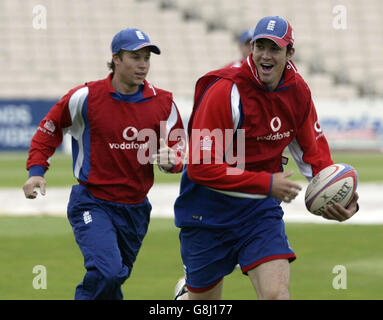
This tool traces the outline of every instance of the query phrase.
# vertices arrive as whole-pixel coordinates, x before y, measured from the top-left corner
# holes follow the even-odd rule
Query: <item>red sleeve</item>
[[[326,138],[320,126],[316,110],[313,102],[310,96],[308,114],[303,123],[300,127],[297,133],[296,139],[298,146],[293,146],[295,155],[294,157],[302,173],[309,179],[316,175],[319,171],[333,163],[328,143]]]
[[[229,164],[224,161],[225,149],[225,129],[229,129],[233,130],[233,121],[231,107],[231,91],[233,83],[228,80],[221,79],[211,86],[205,94],[199,106],[193,119],[188,162],[188,174],[189,178],[197,183],[213,188],[232,191],[268,195],[271,185],[271,174],[266,172],[252,172],[240,169],[233,169]],[[233,136],[229,137],[232,141]]]
[[[27,167],[28,171],[31,166],[38,165],[48,169],[49,165],[48,159],[53,155],[57,147],[62,143],[63,135],[63,129],[71,125],[71,118],[68,106],[68,102],[74,90],[72,90],[54,105],[40,123],[31,141],[31,145],[29,151],[29,155],[27,161]]]
[[[184,166],[184,160],[187,147],[187,143],[186,134],[181,117],[175,103],[173,102],[174,108],[177,114],[177,121],[171,129],[169,133],[167,138],[168,146],[174,150],[176,155],[176,162],[173,168],[166,172],[173,173],[178,173],[182,171]]]

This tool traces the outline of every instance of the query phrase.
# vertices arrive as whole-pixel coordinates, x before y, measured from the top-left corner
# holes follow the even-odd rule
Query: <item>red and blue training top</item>
[[[177,161],[175,165],[169,172],[173,173],[182,171],[183,165],[181,160],[185,145],[184,141],[180,143],[184,131],[181,117],[170,92],[156,88],[146,81],[140,87],[137,93],[133,95],[123,95],[116,91],[111,84],[112,72],[106,79],[90,82],[71,90],[59,101],[52,108],[41,122],[32,140],[27,165],[30,175],[43,175],[49,166],[49,159],[61,143],[65,133],[71,134],[72,140],[73,174],[81,184],[86,185],[89,191],[97,198],[109,201],[124,203],[139,203],[143,201],[152,185],[154,180],[152,155],[157,153],[160,138],[164,138],[168,145],[177,151]]]
[[[283,151],[288,147],[302,174],[309,180],[322,169],[333,163],[327,141],[319,125],[317,115],[309,88],[297,71],[293,63],[289,61],[286,65],[281,81],[275,91],[270,91],[261,81],[250,55],[240,68],[225,68],[211,72],[199,79],[196,85],[193,110],[189,122],[188,132],[190,140],[188,165],[182,177],[180,194],[175,205],[176,225],[181,227],[196,225],[210,227],[224,227],[242,222],[256,210],[267,210],[267,206],[276,204],[268,200],[272,184],[272,173],[282,171]],[[238,158],[236,163],[228,161],[230,155],[238,151],[239,128],[244,131],[244,159]],[[199,199],[197,205],[192,204],[196,196]],[[229,129],[232,133],[231,137],[225,133]],[[216,132],[222,132],[220,137]]]

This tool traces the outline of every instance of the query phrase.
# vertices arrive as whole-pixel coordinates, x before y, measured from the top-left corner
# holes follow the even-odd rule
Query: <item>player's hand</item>
[[[153,156],[153,160],[155,160],[159,166],[166,170],[169,170],[173,168],[175,163],[176,163],[176,156],[175,152],[172,148],[168,147],[164,139],[161,138],[159,142],[160,143],[160,147],[157,154]]]
[[[273,174],[273,179],[271,192],[271,196],[285,202],[289,203],[296,198],[299,192],[302,188],[301,186],[287,179],[294,173],[291,171],[286,173],[285,172],[281,172]]]
[[[325,219],[334,220],[341,222],[346,220],[350,218],[357,212],[358,208],[357,202],[359,198],[359,196],[357,192],[355,192],[351,201],[347,208],[346,208],[342,206],[338,203],[334,203],[334,204],[329,206],[324,209],[324,213],[322,215]]]
[[[24,194],[27,199],[35,199],[37,196],[37,191],[34,190],[39,187],[41,195],[45,195],[46,191],[45,189],[46,183],[46,179],[45,181],[44,177],[38,176],[31,176],[25,183],[23,187]]]

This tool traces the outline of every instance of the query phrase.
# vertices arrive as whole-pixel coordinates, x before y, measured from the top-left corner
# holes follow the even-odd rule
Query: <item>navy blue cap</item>
[[[149,47],[152,52],[156,54],[160,54],[160,49],[156,45],[152,44],[147,34],[142,31],[138,29],[132,28],[128,28],[123,30],[122,30],[115,35],[112,41],[111,45],[111,49],[113,54],[117,54],[120,50],[135,51],[141,49],[145,47]]]
[[[254,31],[253,37],[251,41],[252,42],[256,41],[257,39],[266,38],[271,40],[275,42],[279,47],[284,48],[289,44],[294,45],[294,34],[291,26],[287,20],[278,16],[269,16],[261,19],[258,23]]]
[[[245,44],[251,40],[253,35],[254,29],[252,28],[244,31],[240,34],[238,39],[241,44]]]

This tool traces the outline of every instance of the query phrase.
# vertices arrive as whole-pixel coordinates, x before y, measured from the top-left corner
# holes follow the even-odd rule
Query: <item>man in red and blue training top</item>
[[[189,121],[188,130],[190,141],[188,165],[182,177],[180,194],[175,203],[175,225],[180,228],[181,255],[183,260],[186,281],[181,279],[176,288],[176,298],[185,299],[220,299],[222,294],[223,278],[234,270],[238,263],[243,273],[248,275],[260,299],[289,299],[289,263],[296,258],[285,233],[281,201],[291,202],[302,188],[288,179],[292,172],[284,173],[281,165],[287,160],[281,155],[287,146],[303,174],[308,180],[321,170],[333,163],[327,142],[320,127],[309,88],[290,60],[295,52],[292,27],[285,19],[271,16],[261,19],[257,25],[252,38],[252,52],[240,68],[226,68],[210,72],[198,80],[196,86],[193,111]],[[347,209],[338,204],[327,208],[324,217],[341,221],[348,219],[356,212],[358,195],[356,194]]]
[[[115,35],[111,44],[112,60],[108,66],[113,70],[106,79],[90,82],[71,90],[59,101],[53,107],[41,122],[32,140],[27,165],[30,176],[23,188],[26,197],[32,199],[37,197],[36,188],[40,188],[41,194],[45,195],[45,183],[44,174],[49,166],[49,159],[62,142],[63,135],[68,132],[72,137],[73,173],[80,184],[73,186],[68,206],[68,218],[72,226],[76,240],[82,252],[87,271],[83,281],[76,287],[75,299],[122,299],[121,285],[129,276],[143,239],[147,231],[151,207],[146,195],[153,184],[153,162],[157,160],[160,170],[171,173],[182,172],[183,165],[182,161],[185,143],[183,124],[170,92],[156,88],[145,79],[149,70],[151,53],[160,54],[160,49],[152,43],[145,33],[137,29],[129,28],[121,31]]]

